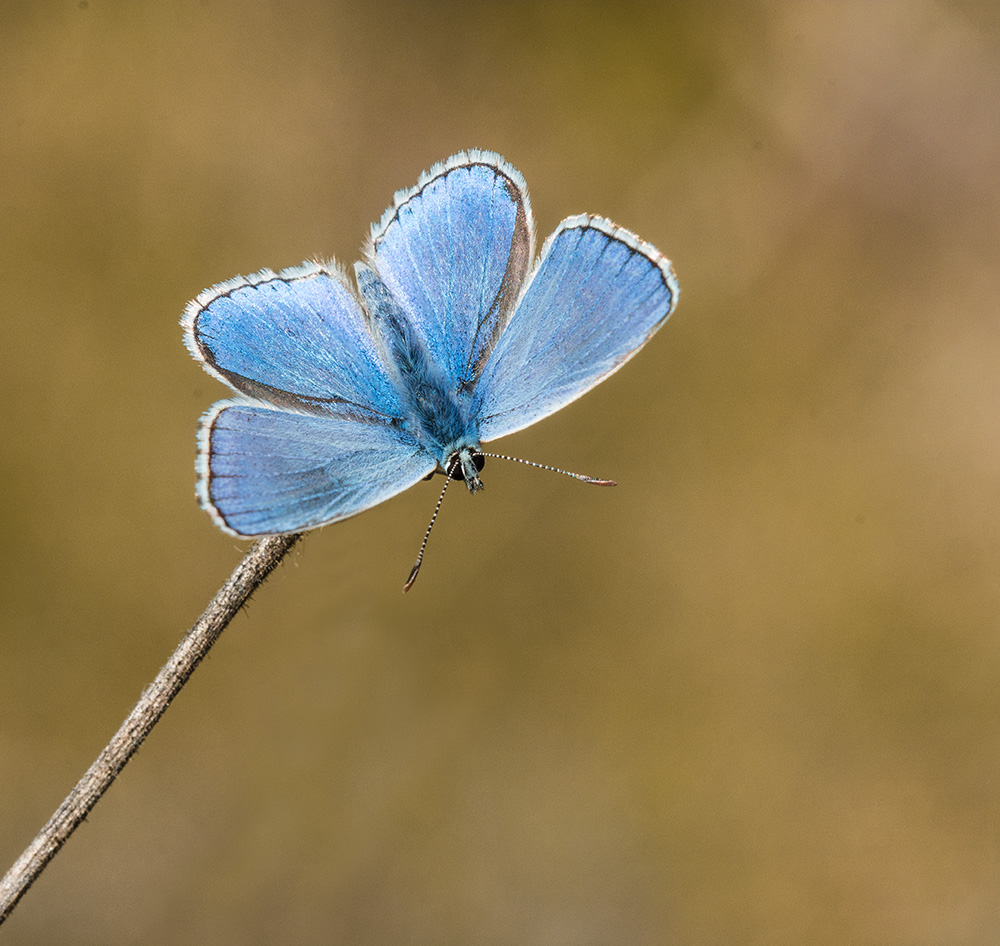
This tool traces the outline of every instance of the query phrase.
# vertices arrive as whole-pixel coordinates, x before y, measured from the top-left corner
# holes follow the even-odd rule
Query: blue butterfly
[[[601,216],[581,215],[566,218],[546,241],[536,261],[533,217],[523,176],[496,153],[463,151],[422,175],[414,188],[398,193],[367,241],[362,262],[354,263],[355,286],[337,263],[312,262],[284,270],[234,278],[201,293],[187,308],[182,321],[186,346],[208,372],[235,390],[239,396],[216,403],[201,419],[197,468],[197,497],[217,525],[231,534],[244,537],[300,532],[352,516],[397,494],[437,471],[464,481],[472,493],[482,488],[483,443],[520,430],[567,405],[617,370],[643,346],[675,308],[679,290],[671,265],[655,248]]]

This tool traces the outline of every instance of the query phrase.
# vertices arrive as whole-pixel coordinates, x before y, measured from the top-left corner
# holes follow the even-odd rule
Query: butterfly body
[[[398,493],[436,471],[464,480],[472,493],[482,488],[480,444],[529,425],[580,396],[632,357],[671,313],[679,291],[669,263],[655,248],[603,218],[587,215],[567,218],[548,239],[536,261],[530,203],[522,176],[497,154],[462,152],[422,176],[416,187],[399,193],[372,232],[363,261],[354,265],[354,285],[336,264],[309,263],[287,270],[236,278],[200,294],[184,315],[185,343],[207,371],[234,389],[237,397],[215,404],[202,419],[197,470],[199,499],[218,525],[234,535],[251,536],[297,532],[351,516]]]
[[[471,464],[471,456],[479,447],[475,418],[471,414],[471,397],[461,384],[457,384],[436,361],[409,321],[404,311],[374,270],[360,262],[354,267],[359,291],[373,325],[377,328],[388,355],[387,361],[393,367],[401,401],[406,411],[406,426],[436,461],[439,470],[447,473],[457,462],[471,491],[476,491],[482,486]]]

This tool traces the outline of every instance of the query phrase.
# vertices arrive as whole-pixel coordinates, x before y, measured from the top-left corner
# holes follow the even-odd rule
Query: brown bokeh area
[[[331,255],[349,265],[396,190],[462,147],[499,150],[528,180],[540,240],[570,213],[604,213],[672,257],[683,292],[674,318],[626,369],[562,412],[497,444],[504,452],[619,481],[611,491],[492,460],[481,496],[450,491],[413,592],[400,594],[440,485],[422,484],[366,514],[309,535],[231,627],[128,768],[3,927],[9,944],[694,944],[995,944],[1000,938],[1000,346],[996,304],[1000,248],[1000,19],[992,2],[404,4],[179,2],[166,4],[49,1],[0,6],[0,248],[4,314],[0,628],[0,870],[11,864],[87,767],[241,555],[244,545],[216,530],[193,498],[195,421],[225,391],[187,356],[177,322],[188,298],[227,277]]]

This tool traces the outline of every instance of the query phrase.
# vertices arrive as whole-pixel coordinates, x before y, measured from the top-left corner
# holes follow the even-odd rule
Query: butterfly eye
[[[451,478],[460,481],[465,481],[465,477],[458,454],[457,453],[449,457],[447,466],[451,473]],[[485,457],[481,454],[474,454],[471,458],[477,473],[483,471],[485,464]]]

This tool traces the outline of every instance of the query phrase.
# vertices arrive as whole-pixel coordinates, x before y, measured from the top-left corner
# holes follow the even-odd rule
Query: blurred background
[[[309,534],[230,628],[127,770],[4,925],[5,944],[662,944],[993,944],[1000,941],[1000,470],[997,297],[1000,142],[1000,14],[994,1],[540,4],[43,2],[0,5],[0,284],[3,296],[0,621],[0,872],[13,862],[88,766],[245,550],[196,506],[193,471],[197,417],[227,391],[187,356],[177,322],[189,298],[224,278],[325,256],[350,263],[395,191],[462,147],[499,150],[528,179],[540,240],[570,213],[601,212],[638,233],[673,258],[683,294],[674,318],[625,370],[559,414],[500,443],[506,453],[618,480],[617,490],[597,490],[511,464],[490,463],[483,495],[449,494],[414,591],[400,594],[441,484],[428,482],[352,520]]]

